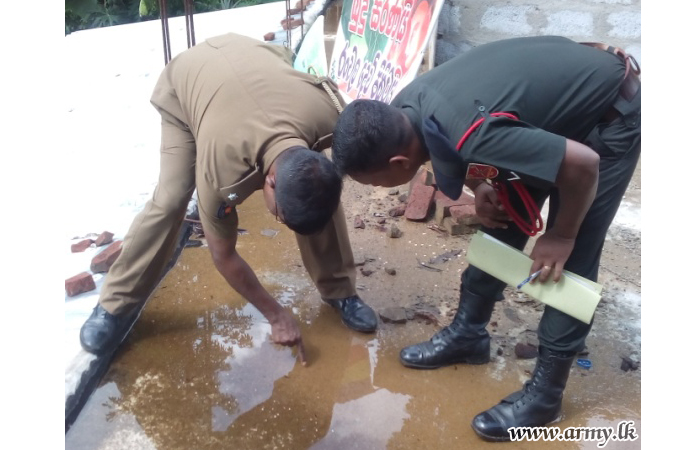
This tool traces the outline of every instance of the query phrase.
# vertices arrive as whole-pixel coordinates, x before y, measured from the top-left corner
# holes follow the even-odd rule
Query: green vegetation
[[[65,33],[68,34],[74,31],[136,22],[144,20],[151,20],[159,18],[159,0],[65,0]],[[194,0],[194,13],[207,12],[272,2],[277,0]],[[169,0],[167,4],[168,16],[171,17],[184,15],[184,0]]]

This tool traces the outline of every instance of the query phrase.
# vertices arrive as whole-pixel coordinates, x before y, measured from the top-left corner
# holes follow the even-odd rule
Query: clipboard
[[[585,323],[590,324],[596,308],[601,299],[602,285],[565,270],[559,282],[554,284],[551,279],[544,283],[526,284],[520,290],[528,295]],[[502,242],[491,236],[478,231],[472,238],[468,248],[467,257],[469,263],[498,279],[514,287],[523,281],[528,276],[533,261],[522,252]]]

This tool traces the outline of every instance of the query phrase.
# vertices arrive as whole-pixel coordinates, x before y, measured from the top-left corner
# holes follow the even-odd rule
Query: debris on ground
[[[436,268],[431,266],[424,263],[419,260],[417,260],[418,262],[418,267],[421,268],[432,271],[437,272],[442,272],[442,269]]]
[[[639,367],[639,362],[635,360],[628,356],[623,356],[622,358],[621,356],[622,362],[620,368],[622,370],[626,372],[627,372],[631,370],[633,371],[638,369]]]
[[[91,262],[90,269],[93,273],[99,273],[108,272],[109,268],[113,265],[116,260],[121,253],[123,241],[119,240],[109,245],[108,247],[94,257]]]
[[[369,276],[374,273],[374,271],[369,269],[363,268],[360,271],[363,276]]]
[[[444,263],[461,254],[463,249],[457,249],[455,250],[449,251],[435,257],[431,258],[427,263],[432,264]]]
[[[403,234],[403,232],[394,224],[393,223],[389,231],[389,237],[392,238],[400,238]]]
[[[359,216],[355,216],[354,221],[354,228],[364,229],[365,228],[365,224],[363,219]]]
[[[522,359],[535,359],[538,355],[538,348],[528,343],[518,342],[515,347],[515,354],[517,358]]]
[[[98,247],[112,243],[113,241],[114,234],[108,231],[103,231],[95,240],[95,246]]]
[[[378,311],[379,316],[383,322],[387,323],[402,324],[406,323],[409,319],[406,309],[402,307],[388,307],[390,308],[385,308]]]
[[[386,269],[384,269],[386,273],[393,276],[396,275],[397,272],[396,269],[387,267],[384,268]]]
[[[71,252],[73,253],[77,253],[82,252],[88,248],[94,243],[94,239],[85,239],[71,245]]]
[[[392,217],[396,217],[403,216],[405,213],[406,209],[406,205],[400,205],[392,208],[388,211],[388,215]]]
[[[264,229],[260,231],[263,236],[269,237],[271,238],[276,236],[279,232],[278,230],[268,229]]]
[[[96,288],[92,275],[88,272],[83,272],[65,280],[65,288],[66,292],[69,297],[75,296],[80,294],[86,292],[93,290]]]

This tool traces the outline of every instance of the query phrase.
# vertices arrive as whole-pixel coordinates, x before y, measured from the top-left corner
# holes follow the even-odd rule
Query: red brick
[[[303,21],[299,18],[300,19],[282,19],[281,23],[283,30],[293,29],[298,27],[302,25]]]
[[[115,241],[92,259],[90,270],[95,273],[107,272],[113,263],[114,263],[121,252],[122,248],[122,241]]]
[[[432,186],[435,187],[434,177],[431,171],[430,171],[424,167],[421,167],[414,176],[409,185],[409,189],[413,190],[412,189],[415,184],[420,184],[428,186]]]
[[[442,192],[438,191],[435,196],[436,211],[435,212],[435,218],[438,224],[442,223],[443,219],[450,216],[449,209],[454,206],[469,205],[474,205],[474,198],[472,195],[462,192],[461,196],[456,200],[453,200],[448,197]]]
[[[275,33],[273,32],[269,32],[265,34],[263,38],[264,38],[264,41],[273,41],[275,37]]]
[[[74,296],[86,292],[93,290],[96,288],[93,278],[91,274],[87,272],[84,272],[65,280],[65,289],[68,296]]]
[[[415,183],[412,187],[408,200],[405,212],[405,217],[410,220],[417,220],[415,221],[425,220],[430,214],[435,194],[435,188],[431,186],[427,186],[420,183]]]
[[[85,239],[81,241],[71,245],[71,252],[74,253],[82,252],[88,248],[90,247],[90,246],[94,241],[91,239]]]
[[[481,223],[476,213],[475,206],[473,205],[460,205],[458,206],[453,206],[449,208],[450,215],[457,223],[467,225],[475,225]]]
[[[104,231],[99,235],[95,241],[95,245],[98,247],[108,244],[110,244],[113,240],[113,238],[114,234],[110,232],[106,231]]]

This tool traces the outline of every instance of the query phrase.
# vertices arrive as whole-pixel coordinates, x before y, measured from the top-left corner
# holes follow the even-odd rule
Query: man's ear
[[[410,168],[411,166],[411,161],[409,157],[402,155],[398,155],[391,157],[389,161],[391,167],[397,165],[401,167],[402,169],[406,170]]]
[[[274,189],[276,184],[274,175],[267,175],[265,179],[265,184],[267,184],[270,188]]]

